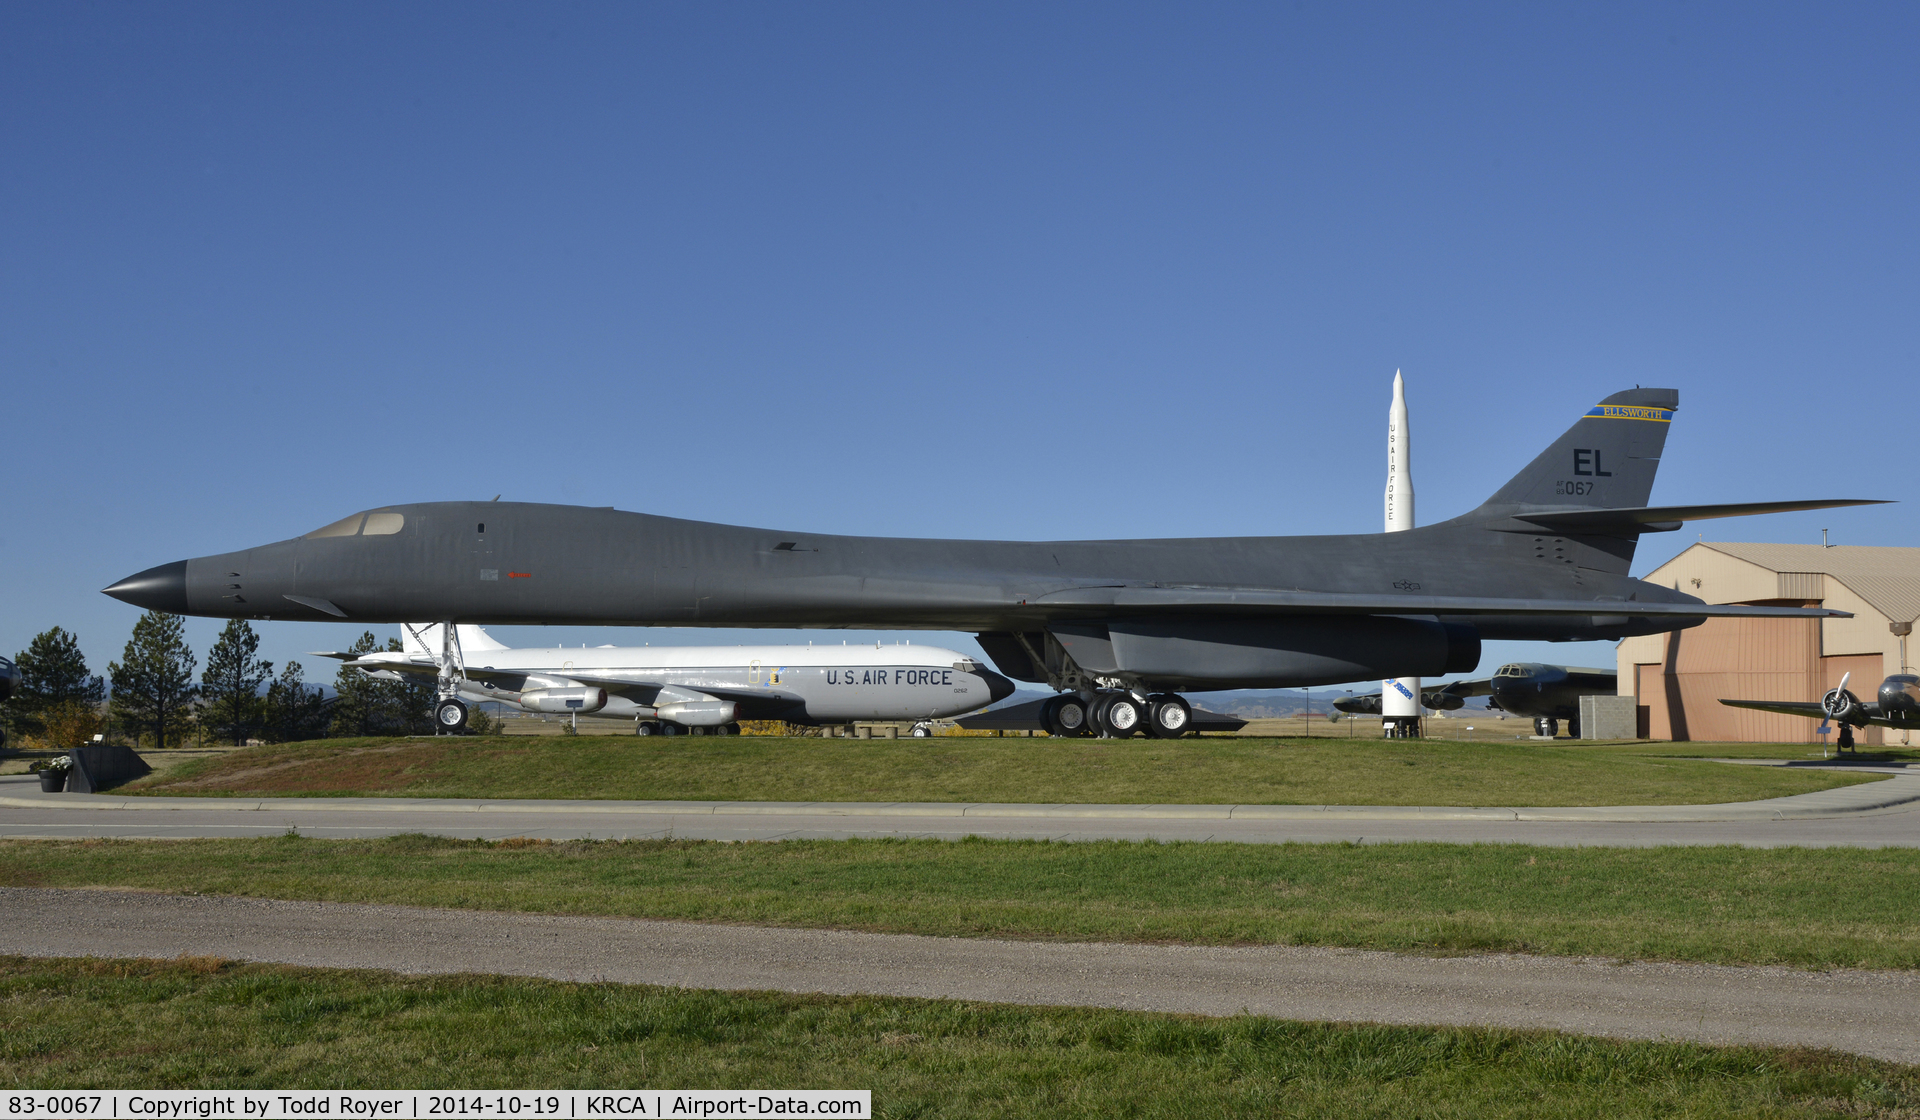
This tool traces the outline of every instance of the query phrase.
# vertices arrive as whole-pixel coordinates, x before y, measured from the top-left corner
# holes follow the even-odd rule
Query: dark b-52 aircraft
[[[1421,704],[1432,711],[1451,711],[1463,708],[1467,697],[1489,696],[1488,707],[1534,719],[1536,734],[1550,737],[1557,734],[1559,721],[1566,720],[1570,737],[1579,738],[1579,698],[1588,695],[1614,695],[1617,691],[1617,670],[1533,663],[1512,663],[1501,666],[1492,676],[1452,682],[1421,690]],[[1352,714],[1379,715],[1382,709],[1380,692],[1335,701],[1335,709]]]
[[[1888,676],[1881,682],[1875,701],[1863,702],[1847,688],[1851,674],[1846,673],[1837,687],[1827,692],[1820,701],[1752,701],[1723,699],[1719,702],[1727,706],[1822,719],[1822,735],[1829,720],[1840,724],[1837,746],[1842,750],[1851,750],[1855,747],[1854,729],[1876,726],[1907,730],[1920,730],[1920,676],[1903,673]]]
[[[153,567],[104,590],[139,607],[201,616],[390,623],[421,619],[456,623],[935,629],[973,631],[1002,674],[1055,688],[1048,724],[1064,732],[1184,734],[1190,710],[1177,691],[1285,687],[1472,671],[1484,639],[1596,640],[1682,629],[1714,616],[1832,617],[1840,611],[1711,604],[1628,576],[1638,536],[1703,518],[1859,504],[1840,500],[1646,507],[1678,397],[1673,389],[1635,389],[1607,397],[1479,508],[1448,521],[1393,534],[1044,542],[871,538],[756,529],[573,506],[460,502],[399,505],[356,514],[297,539]]]

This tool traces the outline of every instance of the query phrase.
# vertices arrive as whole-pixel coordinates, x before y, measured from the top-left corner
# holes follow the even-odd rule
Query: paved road
[[[1853,971],[1825,972],[1508,956],[1433,959],[1363,951],[1287,947],[1225,948],[975,940],[644,921],[97,891],[0,889],[0,952],[39,956],[166,957],[188,954],[325,967],[375,968],[406,973],[472,972],[722,989],[882,995],[1227,1015],[1245,1012],[1289,1019],[1546,1028],[1610,1037],[1829,1048],[1920,1064],[1920,973]]]
[[[0,776],[0,838],[169,838],[279,835],[291,829],[316,838],[347,838],[424,833],[466,838],[686,838],[732,840],[871,837],[1209,840],[1264,843],[1295,841],[1391,842],[1396,841],[1491,842],[1596,846],[1710,845],[1920,847],[1920,769],[1850,765],[1844,768],[1888,773],[1890,780],[1765,801],[1706,806],[1562,808],[1437,808],[1290,806],[1174,806],[531,801],[475,801],[387,798],[143,798],[108,795],[40,794],[32,776]]]

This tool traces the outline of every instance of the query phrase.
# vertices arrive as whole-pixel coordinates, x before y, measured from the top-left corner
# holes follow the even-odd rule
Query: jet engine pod
[[[729,701],[710,700],[674,702],[659,706],[656,711],[660,719],[685,726],[719,726],[730,723],[735,719],[736,705]]]
[[[565,714],[574,713],[584,714],[599,711],[607,705],[608,694],[605,688],[583,686],[531,690],[521,693],[519,704],[530,711]]]
[[[1473,670],[1480,658],[1480,635],[1471,627],[1420,617],[1325,615],[1252,620],[1116,620],[1105,624],[1066,623],[1051,627],[1062,646],[1085,671],[1098,675],[1131,673],[1159,688],[1221,689],[1251,687],[1294,687],[1406,676],[1434,677]]]

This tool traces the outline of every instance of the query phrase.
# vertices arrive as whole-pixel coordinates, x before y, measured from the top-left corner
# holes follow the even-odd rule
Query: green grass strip
[[[968,738],[887,741],[810,738],[581,736],[550,737],[333,740],[262,747],[173,767],[128,791],[178,795],[369,796],[476,798],[914,802],[1520,806],[1697,804],[1764,799],[1874,780],[1881,776],[1721,764],[1667,755],[1667,744],[1602,747],[1551,744],[1312,739],[1077,740]],[[1739,755],[1742,745],[1725,745],[1724,753]]]
[[[374,840],[0,841],[0,886],[140,888],[166,892],[649,918],[963,936],[1213,944],[1307,944],[1432,953],[1515,952],[1805,967],[1920,968],[1920,851],[1908,849],[1583,848],[1426,844],[1382,845],[880,840],[735,843],[672,841],[494,843],[415,836]]]
[[[16,1088],[871,1088],[877,1116],[894,1118],[1087,1117],[1800,1117],[1889,1114],[1920,1105],[1920,1071],[1830,1053],[1599,1040],[1538,1031],[1351,1026],[917,1000],[728,993],[471,976],[423,978],[188,959],[173,961],[58,961],[0,957],[0,1079]]]

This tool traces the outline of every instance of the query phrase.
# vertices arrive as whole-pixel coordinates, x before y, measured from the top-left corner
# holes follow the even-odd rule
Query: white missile
[[[1388,470],[1385,494],[1385,532],[1410,530],[1415,525],[1415,504],[1410,468],[1410,438],[1403,380],[1400,371],[1396,370],[1388,427]],[[1382,681],[1382,712],[1385,719],[1418,719],[1423,711],[1420,701],[1421,680],[1417,676]]]

